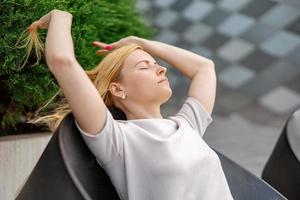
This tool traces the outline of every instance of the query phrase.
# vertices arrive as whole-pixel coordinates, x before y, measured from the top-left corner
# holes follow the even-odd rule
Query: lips
[[[160,83],[164,81],[168,81],[168,79],[166,78],[161,80],[157,83]]]

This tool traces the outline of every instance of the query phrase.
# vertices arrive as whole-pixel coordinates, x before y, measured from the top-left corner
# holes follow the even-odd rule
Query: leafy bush
[[[16,42],[23,31],[32,23],[53,9],[58,9],[68,11],[73,15],[72,34],[76,56],[77,60],[85,70],[89,70],[98,64],[102,58],[95,56],[96,49],[93,48],[92,41],[97,40],[109,43],[129,35],[134,35],[147,38],[153,35],[155,30],[151,29],[149,25],[144,21],[142,17],[135,9],[135,0],[52,0],[48,1],[40,0],[2,0],[0,6],[1,17],[0,20],[1,27],[0,32],[0,94],[0,135],[4,135],[46,130],[45,127],[39,127],[25,123],[26,116],[30,115],[40,107],[60,89],[54,77],[48,69],[43,54],[40,63],[33,66],[37,59],[33,50],[23,68],[20,67],[24,64],[25,49],[19,49],[15,47]],[[41,41],[45,42],[47,30],[39,30],[39,34]]]

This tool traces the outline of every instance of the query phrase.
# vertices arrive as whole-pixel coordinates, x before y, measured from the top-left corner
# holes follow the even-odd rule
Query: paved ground
[[[253,173],[259,177],[261,177],[261,173],[265,164],[271,153],[281,132],[282,128],[258,125],[245,119],[237,114],[233,114],[228,117],[214,117],[213,123],[208,127],[204,136],[204,140],[212,147],[226,155],[233,160]]]

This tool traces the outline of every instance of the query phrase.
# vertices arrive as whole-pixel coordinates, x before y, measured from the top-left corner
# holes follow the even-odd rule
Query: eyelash
[[[148,66],[147,68],[144,67],[142,68],[139,69],[148,69]],[[154,65],[157,65],[157,62],[155,62]]]

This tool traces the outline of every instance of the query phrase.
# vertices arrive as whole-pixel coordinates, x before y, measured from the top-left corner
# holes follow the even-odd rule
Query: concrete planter
[[[20,135],[4,136],[0,137],[0,192],[2,200],[11,200],[15,198],[17,193],[25,182],[33,169],[44,150],[50,139],[53,133],[48,133],[44,133],[24,134]]]

